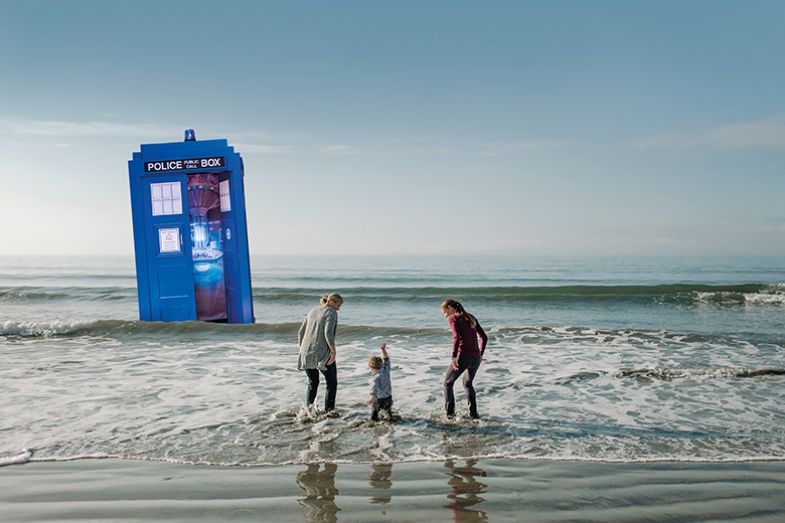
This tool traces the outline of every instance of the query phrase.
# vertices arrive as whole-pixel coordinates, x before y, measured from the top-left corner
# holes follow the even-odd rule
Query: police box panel
[[[149,283],[150,303],[150,315],[152,319],[162,321],[181,321],[195,319],[195,293],[192,274],[190,222],[185,204],[187,204],[186,175],[150,177],[142,180],[142,194],[149,196],[143,199],[147,230],[146,239],[147,279]]]

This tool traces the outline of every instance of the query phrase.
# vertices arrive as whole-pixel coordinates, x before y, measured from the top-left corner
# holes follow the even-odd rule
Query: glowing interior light
[[[208,231],[208,224],[203,221],[197,221],[192,225],[194,248],[203,249],[207,247],[208,239],[209,238]]]

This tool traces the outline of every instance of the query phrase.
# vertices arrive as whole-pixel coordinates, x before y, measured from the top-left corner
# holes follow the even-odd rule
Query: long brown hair
[[[473,329],[476,326],[477,320],[475,316],[471,314],[465,309],[461,303],[456,300],[452,299],[445,299],[440,306],[440,308],[443,312],[447,307],[452,307],[456,311],[456,315],[470,322]]]

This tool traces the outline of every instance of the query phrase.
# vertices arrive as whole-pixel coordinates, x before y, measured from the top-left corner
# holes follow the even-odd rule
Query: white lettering
[[[202,168],[221,167],[224,162],[222,157],[215,158],[188,159],[184,160],[171,160],[148,162],[144,163],[146,172],[153,172]]]

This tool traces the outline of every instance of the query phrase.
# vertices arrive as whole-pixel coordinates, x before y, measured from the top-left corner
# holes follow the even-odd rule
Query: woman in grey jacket
[[[327,388],[325,399],[325,413],[334,409],[337,389],[337,376],[335,336],[338,318],[337,313],[343,302],[342,298],[337,292],[322,297],[320,305],[312,309],[306,316],[299,330],[298,339],[300,350],[299,354],[298,369],[305,371],[308,379],[307,402],[309,406],[315,402],[319,385],[319,370],[324,375]]]

